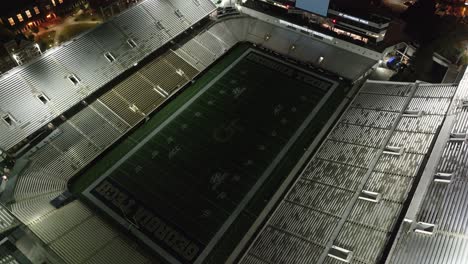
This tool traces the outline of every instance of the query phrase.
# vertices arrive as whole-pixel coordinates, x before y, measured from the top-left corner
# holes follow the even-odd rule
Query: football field
[[[121,144],[127,144],[126,151],[116,156],[115,152],[107,153],[114,156],[112,164],[99,168],[98,178],[83,192],[87,198],[122,224],[170,263],[200,263],[205,260],[269,178],[273,177],[292,149],[304,133],[311,128],[318,119],[322,119],[321,110],[329,105],[339,83],[284,62],[276,58],[253,49],[247,49],[213,78],[148,133],[132,142],[130,138]]]

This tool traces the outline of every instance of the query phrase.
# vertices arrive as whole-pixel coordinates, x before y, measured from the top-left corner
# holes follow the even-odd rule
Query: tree
[[[3,25],[1,23],[0,26],[0,43],[4,43],[9,41],[13,39],[14,39],[15,35]]]
[[[409,7],[400,17],[406,22],[406,27],[405,29],[406,33],[421,44],[429,42],[433,39],[435,35],[433,30],[436,23],[435,8],[435,0],[418,0],[415,4]]]
[[[409,7],[400,17],[406,22],[405,32],[414,40],[419,43],[420,46],[414,56],[412,63],[416,78],[422,80],[429,80],[431,71],[433,64],[434,40],[437,35],[433,28],[436,26],[435,4],[435,0],[418,0],[415,4]]]

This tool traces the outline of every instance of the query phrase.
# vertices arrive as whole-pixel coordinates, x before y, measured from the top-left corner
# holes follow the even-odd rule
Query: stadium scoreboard
[[[329,4],[330,4],[330,0],[273,0],[275,1],[267,0],[261,0],[261,1],[270,3],[284,8],[289,9],[292,7],[305,11],[319,15],[325,17],[327,16]]]
[[[327,16],[329,4],[330,0],[297,0],[295,7],[313,13],[326,17]]]

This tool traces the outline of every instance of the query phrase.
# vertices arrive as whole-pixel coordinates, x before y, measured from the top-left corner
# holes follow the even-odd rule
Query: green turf
[[[213,79],[222,72],[224,68],[228,66],[250,47],[246,44],[242,44],[229,53],[226,57],[211,68],[199,79],[193,84],[188,87],[174,98],[166,105],[160,109],[157,109],[155,114],[145,123],[133,131],[123,140],[119,143],[115,145],[89,169],[75,179],[70,187],[70,191],[78,195],[82,192],[103,173],[126,153],[135,146],[135,142],[138,142],[156,128],[192,97],[195,94]]]
[[[205,262],[210,264],[223,263],[231,253],[260,214],[270,199],[274,194],[285,178],[298,161],[304,154],[304,147],[309,146],[341,102],[345,96],[346,86],[337,88],[323,109],[322,108],[314,122],[308,127],[290,150],[286,157],[257,192],[238,218],[227,231],[224,237],[227,238],[220,241],[208,257]]]
[[[115,170],[109,175],[113,182],[149,209],[172,228],[203,248],[236,209],[247,194],[279,153],[289,142],[292,136],[321,99],[327,91],[315,88],[295,77],[297,70],[290,76],[246,58],[243,59],[217,81],[186,109],[174,117],[174,113],[219,74],[246,50],[245,44],[234,50],[224,59],[153,117],[105,155],[99,162],[84,173],[72,186],[72,191],[80,192],[104,173],[150,133],[170,117],[174,119],[165,126]],[[342,88],[336,90],[325,106],[280,161],[254,196],[242,211],[207,259],[207,263],[222,263],[261,211],[266,203],[304,152],[304,148],[311,142],[344,96]],[[273,65],[285,65],[274,61]]]

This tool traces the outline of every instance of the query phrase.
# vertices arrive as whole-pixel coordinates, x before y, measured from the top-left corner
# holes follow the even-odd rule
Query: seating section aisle
[[[46,53],[36,61],[30,64],[14,69],[8,73],[0,76],[0,96],[1,100],[0,115],[7,122],[0,122],[0,148],[6,150],[11,148],[64,112],[84,99],[170,41],[213,12],[215,7],[210,0],[146,0],[141,3],[120,14],[76,39]]]
[[[446,112],[456,88],[449,85],[444,86],[445,94],[439,94],[441,87],[436,85],[418,84],[388,83],[367,81],[359,93],[295,183],[288,192],[248,250],[241,262],[246,264],[281,263],[337,263],[338,258],[356,263],[380,263],[383,252],[390,235],[394,229],[413,182]],[[436,102],[429,108],[417,102],[432,101]],[[432,117],[439,117],[430,127],[423,120],[432,120]]]
[[[467,150],[468,146],[466,138],[468,126],[468,110],[465,103],[468,98],[468,71],[465,72],[455,96],[456,100],[450,110],[450,116],[446,122],[450,130],[439,137],[442,145],[433,155],[441,154],[434,163],[434,170],[428,173],[428,184],[427,189],[421,191],[421,199],[414,208],[415,212],[410,212],[412,216],[400,226],[398,238],[389,257],[388,263],[395,264],[427,263],[436,264],[445,264],[466,263],[468,256],[466,246],[468,242],[467,223],[467,196],[468,192],[467,169]],[[435,113],[447,107],[443,103],[451,91],[442,88],[437,91],[437,97],[432,99],[431,105],[427,105],[428,110]],[[427,94],[434,91],[420,91]]]
[[[136,259],[131,263],[147,263],[147,259],[124,238],[119,235],[105,222],[81,202],[76,201],[59,209],[53,207],[49,202],[67,189],[68,180],[133,127],[161,105],[168,98],[199,74],[200,70],[194,67],[174,52],[169,50],[89,104],[84,100],[85,107],[56,128],[52,134],[38,147],[33,148],[27,156],[29,163],[19,177],[14,194],[15,201],[11,206],[11,211],[67,263],[103,263],[104,258],[109,263],[127,263],[131,259]],[[96,238],[96,244],[89,243],[89,237],[95,236],[97,229],[105,229],[105,234]]]
[[[76,59],[78,65],[85,65],[86,56],[97,61],[92,65],[101,65],[95,69],[82,67],[73,70],[71,61],[65,62],[67,55],[57,52],[51,53],[55,60],[42,60],[37,63],[52,63],[51,68],[67,75],[60,77],[60,85],[77,92],[69,96],[84,104],[84,109],[71,117],[63,119],[63,123],[56,128],[52,134],[25,156],[30,162],[19,177],[14,194],[15,201],[10,206],[15,216],[25,223],[55,251],[67,263],[89,262],[94,263],[125,263],[126,258],[135,254],[135,263],[144,263],[148,260],[121,235],[83,204],[77,201],[56,210],[49,202],[66,190],[68,180],[152,112],[237,43],[246,40],[248,31],[257,28],[252,18],[237,18],[219,21],[187,42],[177,45],[137,71],[93,101],[83,98],[101,84],[100,76],[105,76],[105,80],[113,79],[117,73],[149,53],[154,47],[152,40],[164,38],[194,22],[195,18],[186,14],[188,2],[195,4],[194,12],[208,12],[205,0],[180,1],[176,0],[164,0],[157,4],[152,0],[148,0],[137,6],[138,12],[146,12],[144,16],[151,16],[153,5],[176,6],[173,19],[184,25],[169,28],[169,23],[151,18],[156,31],[145,37],[136,30],[134,35],[130,35],[131,28],[139,25],[136,21],[132,21],[124,15],[114,19],[102,26],[108,27],[110,32],[122,32],[111,36],[107,39],[100,39],[96,32],[87,34],[92,40],[84,38],[83,42],[100,42],[89,49],[91,53]],[[324,146],[317,168],[328,166],[337,170],[355,170],[354,186],[342,186],[339,180],[333,180],[333,175],[323,175],[322,179],[308,179],[320,172],[310,171],[311,175],[303,175],[296,191],[301,192],[314,188],[329,190],[329,196],[319,198],[325,202],[315,211],[307,208],[307,202],[291,196],[290,202],[286,202],[278,210],[286,214],[292,210],[310,210],[309,217],[323,215],[323,225],[330,225],[320,241],[326,241],[344,209],[346,202],[338,193],[350,198],[359,187],[359,179],[367,168],[362,162],[368,162],[380,155],[380,145],[386,140],[372,141],[358,142],[357,138],[350,135],[348,139],[330,137]],[[401,86],[392,95],[361,92],[362,97],[372,97],[381,101],[377,107],[358,101],[348,111],[348,118],[342,122],[343,133],[371,133],[384,137],[401,116],[402,107],[412,88],[408,86],[406,94],[401,94]],[[18,134],[17,138],[0,134],[0,147],[11,146],[25,135],[47,123],[57,114],[54,107],[65,108],[74,100],[60,101],[47,95],[48,102],[29,113],[8,131]],[[287,218],[278,217],[269,228],[273,233],[262,239],[266,241],[278,235],[288,240],[279,230],[287,228]],[[279,244],[272,244],[271,252],[264,251],[259,244],[256,248],[258,255],[273,257],[279,254]],[[399,209],[399,202],[386,201],[373,206],[375,212],[389,207],[395,211]],[[387,233],[385,228],[392,225],[393,218],[389,216],[379,231],[368,228],[384,239]],[[16,75],[12,75],[19,85],[18,89],[27,93],[32,87]],[[86,237],[95,235],[93,230],[102,229],[106,232],[96,239],[96,243],[90,243]],[[62,211],[76,218],[62,223]],[[24,113],[1,108],[0,112],[7,112],[16,117]],[[411,153],[405,153],[401,155],[413,155],[416,161],[406,166],[416,166],[418,155]],[[110,38],[125,40],[125,44],[109,44],[115,42]],[[323,184],[326,180],[337,182],[338,186]],[[356,218],[350,226],[355,229],[360,219]],[[156,19],[164,19],[173,13],[166,13]],[[436,127],[441,120],[434,119],[431,125]],[[99,55],[92,55],[93,48],[101,51]],[[26,121],[32,115],[41,120]],[[56,231],[49,231],[49,226],[58,226]],[[430,111],[445,110],[442,105]],[[115,47],[114,51],[105,50],[106,47]],[[345,151],[341,156],[335,153],[340,150]],[[110,62],[107,57],[115,57],[115,61]],[[386,168],[382,167],[379,172],[386,172]],[[111,56],[101,56],[109,51]],[[421,120],[429,116],[421,115]],[[42,104],[40,99],[35,104]],[[407,124],[418,126],[413,122]]]

